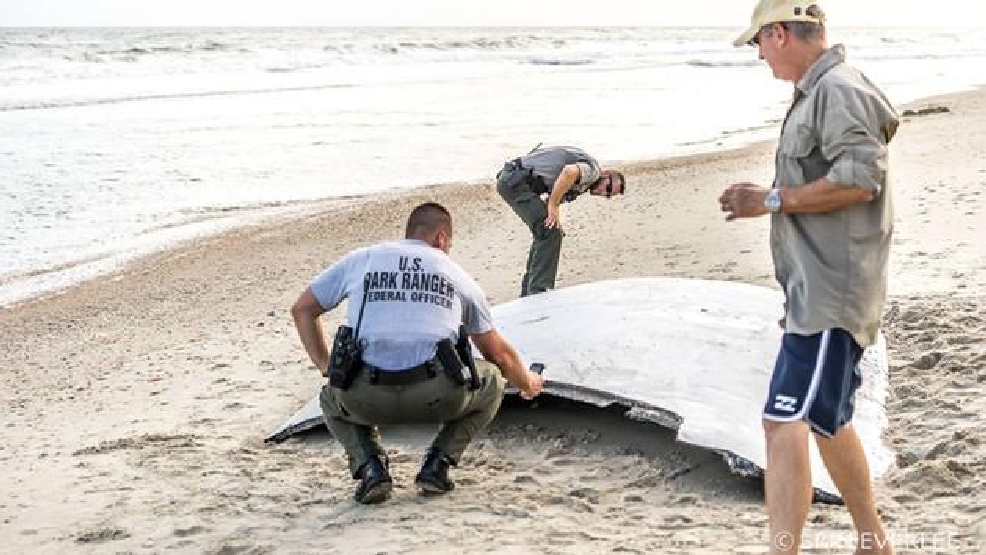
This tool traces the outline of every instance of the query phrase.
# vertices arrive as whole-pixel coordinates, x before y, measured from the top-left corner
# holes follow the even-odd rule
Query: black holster
[[[344,391],[351,387],[362,366],[362,353],[358,340],[354,339],[353,329],[348,326],[340,326],[335,335],[332,346],[328,370],[329,374],[329,385]]]
[[[482,386],[481,379],[472,354],[472,347],[468,335],[464,326],[460,326],[458,336],[458,340],[455,346],[457,353],[469,370],[470,378],[470,390],[477,390]]]
[[[471,390],[476,390],[482,385],[470,351],[465,357],[461,355],[458,344],[453,344],[450,339],[443,339],[436,344],[436,358],[449,378],[454,383],[460,386],[466,386]],[[467,336],[465,342],[469,342]]]
[[[498,179],[502,177],[503,181],[500,187],[509,191],[517,192],[522,184],[526,185],[534,193],[540,195],[548,192],[548,188],[542,176],[534,174],[533,169],[524,167],[519,157],[507,163],[498,175]]]
[[[498,179],[502,180],[500,186],[502,190],[517,192],[522,184],[527,184],[532,174],[532,170],[524,168],[520,163],[519,159],[506,163],[501,171],[498,175]]]

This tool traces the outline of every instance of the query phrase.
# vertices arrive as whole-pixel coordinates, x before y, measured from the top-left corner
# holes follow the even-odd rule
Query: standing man
[[[554,288],[560,256],[562,236],[560,204],[574,200],[583,193],[609,198],[625,193],[625,179],[622,173],[614,170],[601,170],[597,161],[583,150],[573,147],[536,148],[526,155],[508,162],[498,174],[497,191],[529,228],[533,238],[521,287],[520,297],[543,292]],[[547,203],[542,199],[542,195],[548,195]]]
[[[888,145],[898,126],[898,116],[888,100],[863,74],[846,64],[844,46],[827,47],[824,13],[812,0],[761,0],[754,11],[751,25],[734,45],[756,45],[776,78],[794,83],[794,98],[782,128],[776,159],[776,173],[771,189],[743,182],[728,187],[718,200],[729,221],[771,214],[771,246],[776,276],[786,295],[783,342],[776,362],[763,415],[767,450],[765,492],[772,541],[771,554],[798,553],[812,493],[808,448],[809,430],[813,431],[824,463],[850,511],[858,536],[857,554],[893,554],[874,501],[868,465],[859,439],[851,424],[854,394],[861,381],[855,368],[864,348],[874,342],[884,306],[893,217],[888,177]]]
[[[543,385],[540,376],[525,369],[515,349],[493,328],[489,306],[479,285],[448,256],[452,232],[450,212],[437,203],[425,203],[412,210],[407,222],[405,240],[388,242],[352,251],[316,277],[291,308],[300,339],[313,363],[331,380],[321,391],[320,401],[327,427],[346,449],[353,478],[361,480],[355,492],[356,501],[367,504],[385,501],[393,488],[387,460],[376,425],[434,421],[442,424],[414,481],[424,493],[440,494],[450,491],[454,485],[448,477],[449,466],[456,466],[469,442],[493,420],[505,392],[501,374],[528,399],[540,394]],[[331,362],[318,317],[348,298],[348,334],[336,334]],[[467,334],[489,363],[472,359],[462,333]]]

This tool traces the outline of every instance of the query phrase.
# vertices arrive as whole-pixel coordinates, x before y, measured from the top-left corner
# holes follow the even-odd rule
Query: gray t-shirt
[[[777,277],[786,294],[786,331],[799,334],[813,334],[831,328],[845,328],[863,348],[874,342],[886,296],[887,264],[893,225],[893,214],[888,175],[888,144],[897,129],[898,117],[890,102],[865,76],[845,63],[845,53],[842,45],[835,45],[818,59],[797,85],[794,101],[783,126],[776,158],[775,187],[798,188],[823,177],[840,186],[861,188],[874,192],[873,201],[822,214],[773,214],[771,225],[771,245]]]
[[[558,146],[538,149],[531,153],[521,157],[521,162],[525,168],[532,168],[535,175],[542,178],[549,194],[563,167],[574,163],[580,170],[580,176],[578,180],[569,191],[574,196],[586,192],[591,185],[600,179],[601,171],[598,162],[581,149],[574,147]]]
[[[468,334],[484,334],[493,328],[490,310],[480,287],[464,270],[443,252],[422,241],[409,239],[384,243],[352,251],[315,278],[310,287],[321,307],[329,311],[348,297],[347,323],[355,329],[364,293],[364,282],[368,283],[366,303],[358,335],[364,347],[363,360],[384,370],[401,370],[418,365],[434,357],[437,342],[446,338],[457,339],[459,325],[464,324]]]

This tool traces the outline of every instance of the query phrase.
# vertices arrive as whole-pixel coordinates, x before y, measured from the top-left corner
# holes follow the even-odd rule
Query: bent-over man
[[[583,150],[575,147],[546,147],[536,149],[525,155],[507,162],[497,177],[497,189],[499,194],[528,227],[533,239],[521,285],[520,297],[537,294],[554,288],[559,264],[563,232],[561,226],[561,203],[573,201],[586,192],[593,196],[611,197],[625,193],[625,179],[622,173],[614,170],[602,170],[597,161]]]

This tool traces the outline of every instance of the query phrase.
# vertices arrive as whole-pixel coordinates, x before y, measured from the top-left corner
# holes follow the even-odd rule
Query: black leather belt
[[[411,385],[422,382],[435,377],[440,369],[435,361],[426,361],[426,362],[408,369],[396,371],[388,371],[368,364],[364,364],[364,368],[369,374],[369,380],[371,384],[376,385],[402,386]]]

